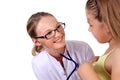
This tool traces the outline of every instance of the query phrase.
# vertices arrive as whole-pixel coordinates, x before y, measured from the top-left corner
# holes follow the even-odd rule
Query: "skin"
[[[98,42],[103,43],[108,42],[110,40],[111,36],[111,34],[110,34],[108,29],[105,23],[104,22],[100,22],[96,19],[94,17],[91,12],[92,11],[86,11],[87,16],[86,14],[87,18],[87,19],[89,26],[89,27],[88,31],[92,33],[92,34],[96,39]]]
[[[33,41],[35,45],[40,46],[38,45],[43,45],[43,46],[45,49],[46,50],[50,53],[49,54],[56,58],[57,60],[61,60],[61,58],[59,54],[59,53],[63,53],[65,48],[65,34],[64,30],[60,32],[57,32],[56,30],[56,35],[53,37],[49,39],[45,39],[37,38],[39,39],[32,38],[32,42]],[[44,16],[46,17],[42,17],[42,18],[38,23],[36,28],[36,32],[37,36],[42,36],[46,34],[50,31],[55,29],[58,24],[59,26],[59,23],[54,17],[50,16]]]
[[[116,38],[112,38],[114,37],[112,36],[110,31],[106,24],[103,22],[101,22],[94,18],[94,17],[91,11],[87,10],[86,9],[86,14],[88,23],[89,25],[89,29],[88,29],[96,39],[98,42],[103,43],[108,43],[109,45],[108,49],[106,50],[104,54],[106,54],[111,50],[112,50],[111,54],[108,56],[105,62],[105,68],[110,75],[111,73],[111,80],[119,80],[120,78],[120,61],[119,63],[120,59],[119,61],[120,57],[120,39],[118,38],[114,39]],[[82,64],[81,64],[78,70],[78,72],[80,76],[82,79],[83,80],[100,80],[95,72],[93,67],[92,64],[93,63],[86,62]],[[87,74],[87,78],[86,76]]]

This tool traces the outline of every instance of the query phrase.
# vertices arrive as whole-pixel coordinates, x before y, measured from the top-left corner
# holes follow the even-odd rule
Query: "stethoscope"
[[[60,54],[60,55],[68,60],[72,61],[75,65],[74,69],[72,71],[68,76],[66,80],[70,80],[69,79],[73,73],[79,66],[79,64],[73,60],[71,56],[70,55],[68,50],[66,50],[68,55],[68,57],[64,56],[66,55]]]

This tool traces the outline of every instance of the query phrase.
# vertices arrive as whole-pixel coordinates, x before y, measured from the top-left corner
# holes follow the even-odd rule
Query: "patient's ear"
[[[34,38],[32,38],[32,39],[33,43],[37,46],[40,46],[41,44],[40,40],[39,42],[38,39]]]

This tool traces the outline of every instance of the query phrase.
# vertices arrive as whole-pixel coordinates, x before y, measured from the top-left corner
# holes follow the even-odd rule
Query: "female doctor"
[[[65,34],[64,30],[65,26],[65,23],[57,21],[57,20],[52,14],[45,12],[38,12],[34,14],[29,18],[29,19],[27,23],[27,31],[32,40],[35,45],[33,48],[32,53],[34,57],[32,61],[32,67],[35,74],[38,80],[80,80],[80,77],[78,76],[77,69],[79,65],[85,61],[91,61],[94,56],[93,52],[89,45],[87,43],[80,41],[66,41],[65,38]]]

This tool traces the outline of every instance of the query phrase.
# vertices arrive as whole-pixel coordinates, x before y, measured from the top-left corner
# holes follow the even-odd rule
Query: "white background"
[[[49,12],[53,14],[59,21],[67,23],[66,24],[66,30],[65,28],[66,34],[66,40],[79,40],[87,42],[92,47],[94,52],[95,52],[95,55],[102,55],[106,49],[107,48],[107,44],[99,44],[96,40],[88,30],[88,25],[86,20],[85,11],[85,4],[86,0],[0,0],[0,80],[36,80],[36,78],[32,70],[31,63],[32,58],[31,51],[33,44],[31,40],[26,31],[26,24],[29,17],[34,13],[41,11]]]

